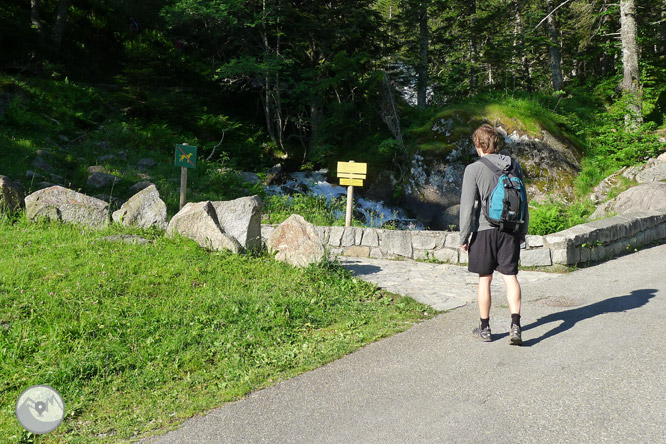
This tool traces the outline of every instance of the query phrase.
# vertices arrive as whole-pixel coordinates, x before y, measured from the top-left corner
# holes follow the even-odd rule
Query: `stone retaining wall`
[[[521,266],[573,265],[579,263],[598,262],[653,242],[666,239],[666,209],[647,211],[617,216],[576,226],[560,232],[543,236],[526,236],[526,249],[521,250]],[[341,255],[359,257],[388,258],[435,259],[442,262],[457,264],[467,263],[467,254],[458,249],[459,239],[459,232],[436,231],[404,231],[351,227],[336,227],[316,226],[317,230],[323,243],[334,256]],[[262,237],[265,242],[276,226],[262,224]]]

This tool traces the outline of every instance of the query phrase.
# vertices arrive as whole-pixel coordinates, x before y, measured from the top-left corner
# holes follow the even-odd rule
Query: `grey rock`
[[[29,219],[34,220],[41,217],[85,225],[95,228],[102,228],[108,225],[108,204],[103,201],[60,186],[53,186],[33,193],[25,198],[26,214]]]
[[[102,240],[113,242],[123,242],[129,244],[152,244],[153,242],[140,236],[134,235],[124,234],[119,235],[114,235],[103,237]]]
[[[145,170],[153,167],[157,165],[159,163],[157,162],[151,158],[141,158],[137,163],[137,168],[141,170]]]
[[[548,266],[552,265],[551,252],[549,248],[537,248],[539,249],[527,250],[521,250],[520,255],[520,264],[527,267],[532,266]]]
[[[379,237],[376,229],[367,228],[363,230],[363,235],[361,243],[362,246],[378,247],[379,243]]]
[[[222,201],[212,202],[220,226],[225,233],[233,237],[247,250],[259,250],[261,247],[261,210],[262,202],[258,196],[252,196],[248,197],[244,197],[229,201]]]
[[[275,253],[276,260],[283,261],[298,267],[305,267],[313,263],[320,263],[324,257],[325,250],[317,232],[312,224],[308,223],[302,216],[293,214],[276,228],[267,241],[268,252]]]
[[[35,168],[47,171],[51,171],[52,170],[52,166],[43,158],[39,156],[33,160],[32,164]]]
[[[407,231],[402,231],[384,230],[382,234],[381,247],[387,253],[410,258],[412,254],[411,232]]]
[[[44,158],[48,158],[52,157],[52,153],[46,150],[41,149],[36,151],[37,156]]]
[[[133,195],[146,188],[154,184],[149,181],[142,181],[137,183],[136,183],[130,187],[128,191],[129,191],[130,195]]]
[[[172,218],[168,225],[166,233],[169,237],[177,234],[192,239],[204,248],[212,250],[229,250],[237,254],[243,248],[237,240],[223,231],[218,221],[215,209],[210,201],[206,201],[195,203],[188,203]]]
[[[636,179],[639,183],[643,183],[666,180],[666,162],[659,161],[656,165],[645,169],[636,174]]]
[[[241,172],[240,174],[244,181],[250,184],[256,184],[261,182],[260,178],[259,177],[256,173],[248,172]]]
[[[458,249],[446,248],[441,248],[434,251],[434,258],[439,261],[453,264],[457,264],[458,262],[459,253]]]
[[[16,183],[6,176],[0,175],[0,214],[12,214],[20,209],[25,207],[23,187]]]
[[[116,181],[120,180],[120,178],[110,174],[99,172],[95,172],[89,176],[87,181],[88,185],[96,188],[100,188],[110,186]]]
[[[39,179],[43,177],[42,175],[38,173],[31,170],[27,170],[26,173],[26,177],[32,179]]]
[[[105,141],[102,141],[95,144],[102,149],[107,151],[111,149],[111,147],[109,143]]]
[[[119,210],[114,212],[112,216],[113,221],[121,224],[125,226],[137,226],[143,228],[148,228],[154,226],[163,229],[167,229],[167,211],[166,204],[160,199],[158,191],[154,184],[135,194],[126,202],[122,206]]]
[[[99,156],[97,159],[98,162],[105,162],[111,160],[117,159],[117,157],[113,154],[109,154],[107,155]]]
[[[95,165],[93,166],[89,166],[86,171],[92,174],[93,173],[103,173],[106,171],[104,167],[100,165]]]
[[[598,207],[590,217],[590,220],[607,217],[610,213],[624,214],[638,211],[651,210],[666,208],[666,183],[660,182],[649,182],[629,189],[625,191],[612,200]]]

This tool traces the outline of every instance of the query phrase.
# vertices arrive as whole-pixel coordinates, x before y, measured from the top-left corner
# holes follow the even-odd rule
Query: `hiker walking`
[[[500,272],[503,276],[511,317],[510,336],[510,344],[522,345],[520,320],[521,300],[521,288],[517,279],[520,244],[524,242],[528,227],[528,210],[522,170],[518,162],[509,156],[498,153],[499,139],[494,127],[485,123],[475,131],[472,137],[479,159],[466,167],[463,180],[460,208],[460,248],[468,254],[468,271],[479,274],[478,299],[480,318],[480,325],[472,331],[473,335],[484,342],[492,341],[490,324],[491,286],[494,270]]]

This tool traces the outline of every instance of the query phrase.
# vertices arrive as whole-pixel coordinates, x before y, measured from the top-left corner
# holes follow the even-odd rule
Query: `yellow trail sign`
[[[360,174],[364,176],[367,174],[367,163],[347,162],[338,162],[337,165],[338,177],[344,177],[339,173],[345,173]]]
[[[363,180],[359,179],[340,178],[340,185],[355,186],[362,186],[363,184]]]

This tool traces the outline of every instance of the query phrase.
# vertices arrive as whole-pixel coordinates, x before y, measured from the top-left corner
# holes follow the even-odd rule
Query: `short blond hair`
[[[482,125],[474,132],[472,137],[475,147],[481,150],[485,154],[489,154],[496,153],[499,148],[499,139],[495,128],[491,125],[486,123]]]

